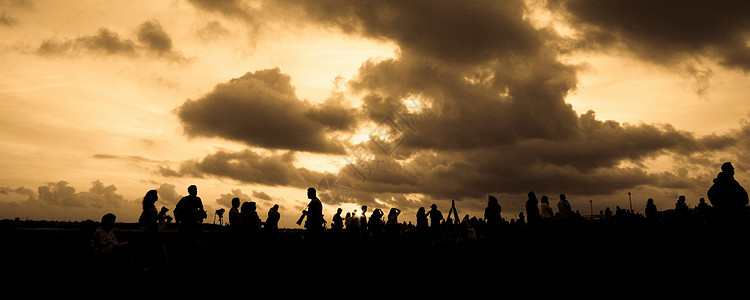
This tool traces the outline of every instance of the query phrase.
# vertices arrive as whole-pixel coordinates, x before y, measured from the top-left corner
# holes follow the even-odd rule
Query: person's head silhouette
[[[231,200],[232,207],[239,207],[240,205],[240,199],[236,197]]]
[[[734,175],[734,168],[731,162],[726,162],[722,164],[721,168],[722,172],[723,172],[730,175]]]
[[[142,204],[144,208],[144,209],[153,205],[158,199],[158,197],[157,190],[149,190],[144,197]]]
[[[107,230],[109,230],[113,228],[115,224],[116,220],[116,216],[112,213],[107,213],[102,217],[101,222],[101,227]]]
[[[307,189],[307,191],[308,199],[312,199],[316,197],[316,192],[315,188],[311,187]]]
[[[189,195],[194,196],[198,195],[197,194],[197,186],[193,185],[191,185],[188,187],[188,191]]]
[[[488,206],[494,206],[498,205],[498,201],[497,198],[491,195],[489,195],[488,198]]]

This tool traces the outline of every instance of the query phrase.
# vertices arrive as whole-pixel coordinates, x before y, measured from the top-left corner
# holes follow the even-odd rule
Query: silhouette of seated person
[[[721,167],[721,171],[713,181],[712,185],[706,193],[716,214],[717,220],[724,224],[736,224],[746,217],[745,215],[748,202],[748,192],[734,179],[735,170],[730,162],[725,162]]]
[[[107,255],[118,253],[128,242],[120,242],[117,237],[114,231],[114,228],[116,220],[116,215],[109,213],[103,216],[99,225],[94,232],[91,241],[91,245],[94,252]]]
[[[162,229],[168,224],[172,222],[173,219],[172,216],[166,215],[169,210],[166,206],[162,206],[157,216],[160,227]]]

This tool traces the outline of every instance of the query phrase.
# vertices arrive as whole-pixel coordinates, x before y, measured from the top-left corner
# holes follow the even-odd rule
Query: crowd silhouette
[[[632,209],[615,208],[614,212],[608,207],[596,215],[583,215],[572,207],[565,194],[561,194],[554,210],[547,195],[542,195],[540,202],[533,190],[528,193],[524,211],[516,217],[507,219],[502,216],[502,208],[496,196],[489,195],[483,217],[472,217],[467,214],[460,219],[454,200],[447,215],[443,214],[434,203],[428,211],[422,206],[416,212],[416,224],[399,221],[401,209],[389,208],[387,216],[381,208],[376,208],[369,214],[367,205],[346,213],[339,207],[328,225],[323,214],[323,204],[312,187],[307,190],[308,203],[295,224],[304,228],[293,245],[281,238],[279,205],[269,208],[265,221],[261,220],[255,202],[243,202],[238,198],[232,198],[226,226],[220,226],[220,236],[214,232],[209,239],[200,228],[206,215],[195,185],[188,187],[189,195],[182,198],[174,209],[175,221],[180,233],[168,241],[161,232],[171,221],[166,206],[157,212],[156,205],[158,198],[156,190],[149,190],[143,198],[143,210],[139,220],[143,234],[132,243],[119,241],[115,233],[115,215],[106,214],[92,235],[89,250],[100,259],[104,257],[121,265],[128,260],[138,260],[139,270],[148,271],[194,264],[212,245],[215,252],[223,252],[241,256],[248,253],[268,253],[288,254],[301,245],[304,254],[319,258],[335,254],[349,258],[357,256],[346,252],[357,248],[346,248],[354,245],[368,247],[369,251],[389,251],[403,254],[408,251],[430,251],[459,245],[471,251],[467,256],[490,256],[509,251],[521,243],[526,243],[527,248],[544,247],[550,241],[569,242],[577,237],[579,242],[592,237],[635,236],[660,238],[684,234],[696,236],[733,236],[749,233],[748,194],[734,178],[734,169],[728,161],[721,168],[720,172],[707,192],[708,201],[701,197],[696,207],[690,208],[683,194],[677,198],[673,209],[659,210],[654,203],[654,198],[648,198],[642,214]]]

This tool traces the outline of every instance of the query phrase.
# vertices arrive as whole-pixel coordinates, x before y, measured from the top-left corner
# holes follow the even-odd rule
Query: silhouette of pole
[[[593,210],[593,202],[594,201],[590,200],[590,205],[591,217],[593,218],[594,215]]]
[[[629,200],[630,209],[631,213],[633,211],[632,207],[631,192],[628,192],[628,196]]]

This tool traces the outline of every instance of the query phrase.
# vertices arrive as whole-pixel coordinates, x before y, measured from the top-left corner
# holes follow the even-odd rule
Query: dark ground
[[[197,278],[236,277],[260,286],[281,282],[311,283],[394,284],[410,282],[420,279],[440,287],[444,284],[494,282],[505,286],[567,283],[588,285],[596,282],[618,286],[622,284],[639,285],[652,282],[688,284],[692,281],[737,276],[746,279],[744,272],[748,265],[748,235],[744,232],[730,235],[718,234],[710,230],[661,227],[657,229],[643,227],[609,228],[588,225],[569,228],[550,228],[536,232],[518,228],[505,228],[500,239],[452,239],[434,245],[428,236],[406,233],[391,239],[358,239],[333,236],[330,232],[316,243],[304,238],[302,230],[282,229],[275,240],[260,239],[254,244],[241,240],[234,240],[225,227],[207,225],[188,243],[176,228],[163,229],[161,233],[169,258],[148,268],[141,250],[143,230],[135,224],[118,224],[116,231],[120,241],[129,241],[129,246],[116,257],[99,257],[86,247],[95,223],[26,222],[6,220],[0,224],[0,237],[3,241],[4,273],[20,278],[80,280],[101,277],[120,276],[134,278]]]

